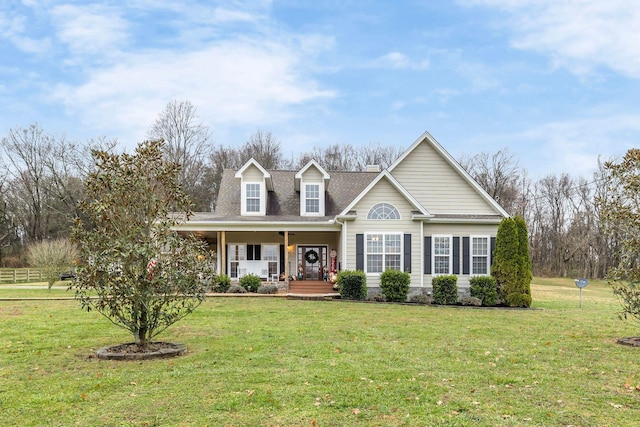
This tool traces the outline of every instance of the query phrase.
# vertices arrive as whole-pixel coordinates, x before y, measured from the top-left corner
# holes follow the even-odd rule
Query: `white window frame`
[[[432,252],[431,250],[432,257],[431,261],[432,265],[432,276],[451,275],[453,270],[453,235],[433,235],[432,238]],[[448,254],[445,255],[441,254],[436,254],[436,239],[448,239],[449,243],[449,247]],[[436,257],[444,257],[448,257],[448,272],[436,272]]]
[[[400,220],[401,216],[397,208],[393,204],[386,202],[378,203],[371,207],[367,215],[367,220]],[[378,209],[388,209],[388,212],[394,212],[397,218],[389,218],[387,213],[387,217],[372,218],[373,214],[379,215]]]
[[[243,181],[241,189],[241,207],[242,215],[265,215],[266,211],[266,200],[264,188],[264,183],[262,182]],[[247,188],[248,185],[258,185],[258,197],[259,207],[258,211],[247,211],[247,203],[248,199]],[[253,196],[251,199],[255,199]]]
[[[240,267],[241,261],[246,261],[247,245],[246,243],[227,243],[227,270],[229,273],[229,277],[233,279],[238,279],[238,270]],[[231,266],[232,262],[238,263],[236,270],[236,275],[232,275],[232,270]],[[238,259],[235,258],[235,251],[232,251],[232,248],[238,247],[238,251],[239,255]]]
[[[300,185],[300,211],[302,216],[325,216],[324,183],[320,182],[307,181],[309,182],[302,181]],[[318,212],[308,212],[306,204],[307,199],[307,185],[313,185],[318,187]],[[312,199],[316,199],[315,197]]]
[[[364,270],[367,275],[379,275],[385,271],[386,271],[387,260],[387,256],[394,256],[399,255],[398,271],[403,271],[404,254],[403,245],[404,233],[399,231],[397,232],[371,232],[365,233],[364,240]],[[382,256],[382,271],[369,272],[369,263],[368,259],[369,255],[378,255]],[[382,236],[382,244],[381,242],[382,251],[380,252],[369,253],[368,247],[369,237],[372,236]],[[388,236],[399,236],[399,252],[387,252],[386,240]]]
[[[490,273],[490,259],[491,243],[490,236],[486,235],[471,235],[470,238],[469,245],[470,275],[477,276],[488,276]],[[481,273],[474,271],[474,257],[486,257],[486,273]],[[474,239],[485,239],[486,243],[486,254],[478,254],[474,253]]]
[[[280,245],[277,243],[263,243],[261,246],[262,260],[267,262],[268,269],[270,270],[270,264],[275,262],[275,272],[269,271],[268,277],[271,277],[272,274],[279,274],[280,258]],[[269,246],[275,248],[275,259],[272,259],[268,254],[266,248]]]

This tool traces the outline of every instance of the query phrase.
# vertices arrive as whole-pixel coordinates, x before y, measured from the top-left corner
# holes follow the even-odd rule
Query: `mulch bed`
[[[640,337],[627,337],[623,338],[618,338],[616,343],[620,344],[635,347],[640,347]]]
[[[142,360],[175,357],[186,353],[187,349],[185,345],[177,343],[163,342],[152,342],[145,347],[141,347],[134,343],[128,343],[105,347],[98,350],[96,354],[99,359],[114,360]]]

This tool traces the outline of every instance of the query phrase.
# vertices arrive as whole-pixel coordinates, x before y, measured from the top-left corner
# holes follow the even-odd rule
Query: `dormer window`
[[[304,194],[305,202],[305,210],[307,214],[320,214],[320,184],[305,184],[305,196]]]
[[[236,172],[235,177],[240,179],[241,199],[241,215],[263,216],[266,215],[267,195],[267,191],[273,191],[273,184],[271,175],[256,161],[252,158],[239,170]]]
[[[247,183],[245,191],[246,201],[246,213],[258,213],[261,211],[260,206],[261,206],[260,199],[260,183]]]
[[[299,171],[295,174],[294,189],[300,193],[300,216],[325,216],[325,193],[330,179],[329,175],[316,161],[312,160]]]

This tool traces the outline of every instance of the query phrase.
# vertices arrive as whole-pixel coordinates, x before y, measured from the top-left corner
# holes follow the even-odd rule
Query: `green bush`
[[[211,281],[211,291],[217,293],[224,293],[228,290],[231,285],[231,280],[229,276],[225,274],[218,274],[213,277]]]
[[[433,295],[433,301],[435,304],[450,305],[455,305],[458,301],[457,275],[444,275],[435,277],[432,281]]]
[[[273,284],[265,284],[261,286],[257,289],[257,293],[262,294],[276,294],[278,293],[278,289],[277,285]]]
[[[341,297],[345,299],[364,300],[367,294],[366,279],[366,274],[362,271],[355,271],[345,270],[338,273],[338,287]]]
[[[380,285],[381,291],[386,297],[387,301],[402,302],[406,302],[409,289],[410,281],[410,277],[409,273],[396,270],[385,270],[380,277]]]
[[[245,288],[238,284],[232,284],[227,291],[227,293],[246,293],[247,291]]]
[[[479,298],[482,302],[482,306],[495,306],[498,300],[497,281],[493,276],[478,276],[470,278],[470,296]]]
[[[259,276],[255,274],[251,273],[240,278],[239,283],[242,286],[249,292],[257,292],[258,288],[261,286],[262,282]]]

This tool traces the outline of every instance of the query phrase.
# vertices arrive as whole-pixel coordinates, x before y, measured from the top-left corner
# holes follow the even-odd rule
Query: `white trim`
[[[453,234],[433,234],[431,241],[431,262],[432,272],[431,276],[435,277],[443,275],[451,275],[453,271]],[[435,273],[436,266],[435,259],[436,255],[435,250],[436,238],[446,238],[449,240],[448,269],[448,273]],[[443,256],[442,254],[437,256]]]
[[[272,178],[269,172],[265,169],[253,158],[250,158],[235,174],[235,178],[243,179],[244,172],[251,166],[253,166],[257,168],[263,176],[265,184],[268,190],[272,191],[273,187]]]
[[[433,216],[394,178],[387,170],[384,170],[337,216],[345,215],[355,207],[362,199],[382,178],[386,178],[393,187],[421,214],[429,217]]]
[[[424,222],[421,222],[420,225],[421,230],[420,231],[420,283],[420,287],[424,287],[424,274],[425,276],[424,263],[425,250],[424,241]],[[412,252],[412,256],[413,258],[413,254]]]
[[[311,181],[309,182],[303,181],[300,185],[300,216],[325,216],[325,190],[323,182],[315,182]],[[308,184],[318,186],[318,212],[306,212],[306,203],[307,199],[306,194]]]
[[[241,214],[244,216],[262,216],[266,215],[266,191],[265,187],[264,182],[260,182],[246,181],[242,180],[241,185]],[[259,199],[259,211],[247,211],[247,185],[258,185]]]
[[[384,202],[379,202],[375,204],[371,207],[367,213],[366,219],[368,220],[375,221],[394,221],[403,219],[398,209],[392,203],[386,202],[382,201]],[[394,209],[393,210],[397,216],[397,218],[370,218],[371,213],[374,209],[379,207],[383,205],[389,206]]]
[[[423,142],[429,143],[449,164],[461,177],[471,185],[473,189],[501,215],[504,217],[511,217],[477,182],[436,140],[432,135],[425,131],[392,165],[387,169],[391,172],[418,146]]]
[[[322,174],[323,181],[325,185],[323,186],[326,188],[328,187],[328,183],[330,179],[330,176],[328,172],[314,160],[312,159],[295,174],[294,179],[294,188],[296,191],[300,191],[300,184],[302,180],[303,176],[307,169],[313,166]]]
[[[404,261],[404,232],[400,231],[388,231],[382,232],[370,231],[364,233],[363,240],[364,240],[363,245],[363,258],[364,271],[367,276],[378,276],[385,271],[386,251],[385,240],[387,235],[400,236],[400,245],[399,252],[400,258],[399,267],[399,271],[403,271]],[[369,272],[367,259],[368,253],[367,246],[368,236],[372,235],[382,235],[382,252],[371,254],[374,255],[382,255],[382,272]],[[389,255],[398,255],[395,253],[389,253]]]
[[[491,240],[491,236],[487,235],[469,235],[469,276],[490,276],[490,264]],[[473,238],[479,238],[486,239],[487,243],[487,252],[486,256],[487,260],[486,264],[486,273],[477,273],[473,271],[473,259],[474,255],[473,248]]]

